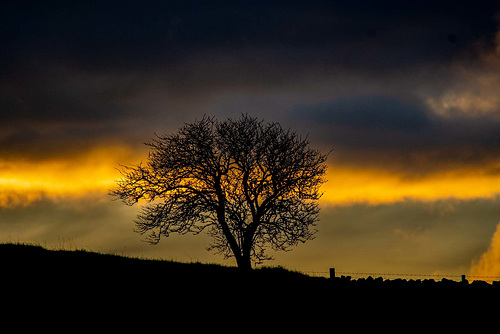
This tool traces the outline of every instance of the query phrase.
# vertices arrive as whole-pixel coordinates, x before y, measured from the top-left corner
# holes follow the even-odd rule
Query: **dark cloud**
[[[126,65],[145,66],[177,60],[190,54],[212,49],[275,48],[298,51],[303,49],[302,56],[309,60],[314,59],[314,50],[334,51],[331,62],[366,66],[366,60],[375,59],[378,66],[386,61],[388,65],[397,60],[417,61],[448,57],[460,47],[495,29],[491,16],[498,8],[495,1],[467,2],[437,1],[420,1],[414,4],[403,3],[399,1],[359,1],[346,3],[317,1],[299,2],[264,1],[223,3],[213,2],[209,4],[199,1],[167,2],[162,1],[124,2],[101,1],[97,3],[81,2],[50,2],[41,4],[37,2],[18,1],[3,6],[3,36],[11,45],[12,55],[35,51],[55,56],[70,57],[95,66],[121,66]],[[368,49],[374,52],[369,57],[357,51]],[[455,36],[453,44],[449,42],[450,33]],[[388,47],[392,52],[383,49]]]
[[[297,123],[315,130],[309,134],[312,140],[326,149],[329,145],[337,151],[338,163],[355,165],[359,167],[369,165],[391,170],[396,170],[405,174],[412,175],[468,167],[488,168],[489,164],[500,160],[500,121],[488,115],[471,118],[445,118],[437,116],[420,100],[401,97],[371,96],[358,96],[354,97],[343,97],[315,105],[297,105],[292,113],[297,119]]]
[[[496,1],[462,3],[421,1],[413,4],[398,1],[360,2],[246,2],[220,3],[147,1],[143,2],[51,2],[15,1],[1,6],[0,35],[4,44],[0,58],[4,65],[0,71],[0,151],[4,155],[58,151],[115,140],[145,142],[153,131],[167,131],[206,112],[223,116],[252,111],[284,121],[295,104],[314,109],[311,121],[333,125],[330,129],[316,124],[313,129],[337,147],[349,149],[387,147],[422,147],[462,138],[459,123],[436,131],[436,122],[429,119],[422,101],[412,95],[410,90],[439,92],[442,83],[453,79],[448,68],[450,62],[479,40],[490,46],[497,26],[494,17]],[[479,131],[475,140],[488,144],[493,136]]]
[[[430,122],[424,106],[418,100],[411,103],[406,103],[400,98],[381,96],[357,96],[355,97],[341,97],[327,103],[323,103],[309,107],[302,105],[295,108],[294,112],[298,118],[308,119],[319,123],[359,130],[363,130],[376,129],[382,131],[398,131],[405,132],[409,131],[413,132],[428,127]]]
[[[420,1],[416,4],[392,1],[342,3],[336,2],[261,2],[221,4],[190,1],[176,3],[159,1],[133,2],[53,2],[44,3],[21,1],[4,5],[2,9],[2,39],[9,47],[4,49],[1,58],[19,71],[27,61],[64,62],[89,71],[110,70],[155,70],[167,68],[173,72],[188,60],[198,61],[223,55],[234,55],[242,68],[249,67],[253,73],[268,73],[267,80],[272,80],[269,70],[278,67],[291,75],[308,70],[311,66],[332,71],[339,67],[360,71],[379,72],[394,68],[405,68],[431,62],[446,62],[479,38],[490,39],[496,30],[493,14],[497,8],[494,1],[471,2],[467,5],[445,2]],[[450,34],[454,36],[454,43],[450,42]]]

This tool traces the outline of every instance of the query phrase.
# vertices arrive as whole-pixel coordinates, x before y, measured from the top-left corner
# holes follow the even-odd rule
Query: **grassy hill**
[[[30,295],[39,294],[50,296],[70,296],[77,299],[100,295],[139,299],[156,294],[161,295],[165,294],[172,298],[180,296],[197,299],[232,298],[244,296],[255,298],[259,295],[263,298],[278,296],[282,299],[305,300],[314,301],[332,299],[350,302],[355,299],[377,298],[421,297],[425,295],[432,297],[451,293],[458,296],[467,293],[500,293],[500,286],[477,282],[470,284],[444,280],[440,281],[426,280],[422,281],[390,280],[375,279],[371,278],[354,280],[343,278],[329,279],[309,276],[279,267],[255,269],[250,272],[241,272],[238,268],[213,264],[191,263],[182,263],[171,261],[143,259],[85,251],[49,250],[39,246],[16,244],[0,244],[1,279],[4,287],[9,287],[8,292],[26,292]]]
[[[257,329],[267,323],[279,328],[308,330],[311,322],[327,322],[331,319],[337,319],[339,324],[345,322],[358,323],[360,319],[372,319],[366,324],[387,319],[405,319],[416,322],[423,313],[427,320],[443,320],[441,314],[444,310],[465,311],[464,305],[487,305],[500,296],[500,286],[442,281],[421,282],[401,280],[364,279],[352,280],[345,278],[328,279],[308,276],[281,268],[263,268],[244,273],[236,268],[213,264],[191,263],[142,259],[84,251],[48,250],[39,246],[12,244],[0,244],[0,281],[2,305],[22,323],[28,320],[38,328],[25,314],[38,316],[39,320],[56,325],[63,319],[71,319],[70,331],[86,324],[106,324],[110,330],[118,325],[126,329],[133,323],[136,329],[142,332],[146,327],[165,328],[183,319],[183,328],[207,328],[213,319],[229,319],[234,328],[246,328],[245,322]]]
[[[3,277],[17,283],[24,281],[29,281],[33,284],[43,283],[49,285],[55,285],[55,281],[61,286],[72,284],[97,285],[112,280],[116,285],[135,284],[148,284],[146,282],[161,281],[165,284],[176,284],[184,286],[202,284],[221,284],[235,285],[239,282],[248,281],[258,282],[287,281],[316,281],[325,279],[312,277],[278,267],[274,268],[262,268],[253,270],[249,273],[242,273],[238,268],[214,264],[186,263],[162,260],[144,259],[108,254],[104,254],[82,250],[49,250],[40,246],[8,243],[9,244],[0,244],[0,260]]]
[[[490,310],[483,309],[497,299],[499,289],[492,287],[439,283],[418,285],[402,280],[383,281],[379,279],[351,280],[339,278],[334,280],[311,277],[281,268],[264,268],[243,274],[237,268],[211,264],[191,263],[142,259],[83,251],[48,250],[38,246],[11,244],[0,244],[0,283],[4,325],[13,324],[16,329],[46,330],[66,332],[93,331],[136,331],[140,333],[157,330],[179,332],[208,331],[212,329],[224,332],[232,331],[257,332],[309,332],[315,329],[353,327],[358,330],[373,330],[379,326],[395,325],[422,329],[449,328],[452,324],[462,328],[462,319],[478,319],[485,316],[493,318],[498,314],[494,307]]]

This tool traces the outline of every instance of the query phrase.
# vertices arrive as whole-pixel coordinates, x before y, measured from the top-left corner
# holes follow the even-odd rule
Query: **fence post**
[[[335,268],[330,268],[330,279],[331,279],[335,278]]]

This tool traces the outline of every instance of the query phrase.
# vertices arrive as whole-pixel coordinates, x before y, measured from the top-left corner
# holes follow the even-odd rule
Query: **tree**
[[[151,148],[147,163],[122,168],[122,179],[117,181],[117,188],[109,192],[131,206],[141,200],[146,203],[135,221],[136,232],[147,235],[147,240],[154,245],[163,237],[175,232],[181,234],[207,232],[214,238],[209,250],[214,249],[228,258],[234,256],[239,268],[251,270],[252,262],[260,263],[271,258],[265,252],[267,248],[286,251],[291,247],[312,238],[319,211],[318,201],[322,195],[319,191],[326,169],[326,156],[308,147],[309,142],[290,130],[285,130],[277,123],[265,123],[245,114],[239,119],[220,122],[214,118],[206,117],[191,124],[186,124],[175,134],[157,137],[147,144]]]

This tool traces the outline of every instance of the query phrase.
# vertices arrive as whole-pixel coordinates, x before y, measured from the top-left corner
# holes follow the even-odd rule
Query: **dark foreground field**
[[[177,291],[185,289],[187,293],[197,290],[210,290],[210,285],[214,288],[226,288],[242,292],[253,287],[285,292],[290,287],[301,288],[320,289],[326,293],[333,293],[377,290],[389,292],[395,290],[399,292],[452,291],[459,293],[467,291],[487,291],[494,293],[500,290],[500,282],[487,283],[483,281],[463,282],[444,279],[438,281],[432,280],[407,280],[398,278],[390,280],[372,277],[357,279],[342,276],[333,279],[310,276],[280,267],[266,267],[244,272],[235,267],[213,264],[191,263],[136,258],[78,250],[73,251],[61,250],[49,250],[40,246],[17,244],[0,244],[0,264],[1,276],[4,281],[9,281],[14,285],[23,285],[27,287],[49,287],[53,289],[84,290],[119,289],[148,289],[154,286],[177,287]]]
[[[371,279],[349,280],[345,278],[332,279],[309,276],[280,268],[266,268],[243,272],[234,267],[195,263],[181,263],[166,261],[140,259],[82,251],[54,251],[35,246],[11,244],[0,244],[2,300],[4,305],[13,305],[25,312],[24,308],[34,309],[41,313],[52,312],[59,317],[63,314],[79,315],[83,312],[93,311],[95,317],[120,314],[128,321],[148,322],[158,316],[160,321],[176,321],[180,317],[219,316],[234,319],[239,316],[252,321],[262,321],[264,317],[275,319],[293,318],[299,327],[304,326],[312,321],[324,321],[332,317],[342,322],[355,317],[365,317],[389,320],[395,317],[408,317],[422,321],[419,314],[427,314],[425,319],[451,311],[456,317],[458,313],[466,311],[469,315],[480,307],[488,307],[480,313],[485,314],[491,310],[486,304],[497,306],[500,295],[500,285],[481,282],[466,283],[443,280],[437,282],[432,280],[418,281]]]

